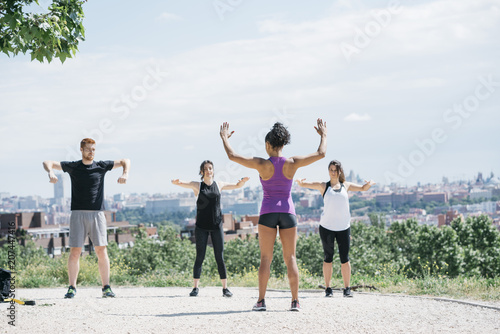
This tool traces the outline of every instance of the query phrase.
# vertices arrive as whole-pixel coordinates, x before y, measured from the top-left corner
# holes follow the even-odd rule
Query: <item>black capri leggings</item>
[[[341,263],[347,263],[349,260],[350,238],[350,226],[348,229],[341,231],[332,231],[325,228],[320,225],[319,230],[324,252],[324,262],[329,263],[333,263],[334,248],[334,244],[335,240],[337,241],[339,250],[339,255]]]
[[[196,258],[193,270],[193,279],[199,279],[201,275],[202,267],[203,262],[205,257],[208,240],[208,236],[211,235],[212,243],[214,251],[215,258],[217,263],[220,279],[226,279],[227,277],[226,269],[223,257],[224,243],[224,239],[222,225],[218,229],[214,230],[208,230],[197,227],[195,227],[196,249]]]

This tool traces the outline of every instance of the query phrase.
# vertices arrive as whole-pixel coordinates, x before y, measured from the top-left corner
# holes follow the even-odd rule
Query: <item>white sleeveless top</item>
[[[350,222],[351,218],[350,211],[348,193],[343,183],[341,183],[341,189],[335,190],[328,186],[324,195],[324,206],[320,221],[320,225],[325,228],[332,231],[343,231],[350,227]]]

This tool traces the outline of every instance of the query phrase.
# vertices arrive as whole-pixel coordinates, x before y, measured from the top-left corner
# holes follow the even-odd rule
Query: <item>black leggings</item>
[[[199,279],[201,274],[202,269],[202,265],[205,257],[208,240],[208,236],[211,235],[212,243],[214,251],[215,258],[217,263],[220,279],[227,279],[226,269],[223,257],[224,243],[224,238],[222,224],[219,229],[213,230],[206,230],[195,226],[196,250],[196,258],[193,270],[193,279]]]
[[[334,245],[335,240],[337,241],[338,245],[340,260],[342,264],[349,262],[350,236],[350,226],[348,229],[341,231],[332,231],[325,228],[320,225],[319,230],[322,243],[324,251],[324,263],[333,263]]]

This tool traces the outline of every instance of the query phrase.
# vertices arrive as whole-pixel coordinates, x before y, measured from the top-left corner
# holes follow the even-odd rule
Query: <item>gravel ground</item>
[[[325,298],[322,290],[300,292],[301,312],[288,312],[291,300],[289,291],[269,291],[266,296],[267,312],[254,312],[250,310],[256,301],[257,290],[252,288],[230,288],[235,295],[231,298],[223,298],[221,287],[201,287],[199,297],[189,297],[190,288],[113,288],[118,297],[105,299],[100,297],[100,288],[78,288],[76,297],[71,300],[63,299],[66,289],[21,289],[17,291],[17,297],[36,300],[36,306],[16,305],[15,327],[8,325],[8,304],[0,304],[1,317],[0,324],[0,333],[183,333],[304,333],[308,334],[325,333],[500,333],[500,310],[424,298],[412,298],[394,295],[389,296],[372,293],[355,293],[354,298],[343,298],[340,292],[335,292],[333,298]],[[500,302],[488,304],[500,308]]]

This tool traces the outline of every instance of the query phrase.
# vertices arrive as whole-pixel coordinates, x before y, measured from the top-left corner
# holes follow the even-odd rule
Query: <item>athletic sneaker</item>
[[[231,297],[234,295],[229,291],[230,290],[226,288],[224,289],[223,290],[223,297]]]
[[[199,290],[198,288],[192,288],[194,289],[190,292],[190,296],[194,296],[192,297],[198,296]]]
[[[344,287],[343,293],[343,297],[353,297],[353,292],[352,294],[351,289],[350,287],[346,287],[345,289]]]
[[[300,305],[298,301],[299,300],[293,300],[291,304],[290,312],[291,311],[296,311],[296,312],[300,311]]]
[[[115,296],[115,295],[112,291],[109,285],[105,285],[102,289],[102,297],[105,298],[114,298]]]
[[[333,292],[331,287],[329,287],[325,289],[325,297],[331,297],[333,296]]]
[[[64,298],[69,299],[73,298],[76,294],[76,288],[72,286],[69,286],[67,293],[66,293]]]
[[[252,310],[255,311],[266,311],[266,307],[265,300],[263,299],[260,301],[259,301],[254,305]]]

